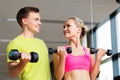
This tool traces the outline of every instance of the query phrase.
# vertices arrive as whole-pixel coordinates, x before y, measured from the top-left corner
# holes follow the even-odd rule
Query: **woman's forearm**
[[[100,70],[100,66],[101,60],[99,60],[95,61],[94,67],[93,65],[91,72],[90,73],[91,80],[96,80],[97,76],[98,75]]]
[[[65,64],[65,58],[61,57],[60,59],[58,68],[56,72],[55,73],[57,80],[62,80],[62,79],[64,75],[64,71],[65,67],[64,68]]]

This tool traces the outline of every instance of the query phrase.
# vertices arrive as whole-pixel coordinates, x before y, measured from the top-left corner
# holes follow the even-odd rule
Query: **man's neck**
[[[22,32],[21,35],[28,38],[33,38],[34,36],[34,34],[30,32]]]

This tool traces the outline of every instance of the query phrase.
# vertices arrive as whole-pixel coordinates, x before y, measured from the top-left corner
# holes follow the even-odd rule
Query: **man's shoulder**
[[[37,41],[42,42],[44,43],[45,41],[44,40],[39,38],[35,38]]]
[[[10,45],[16,43],[17,39],[17,37],[15,37],[9,41],[8,45]]]

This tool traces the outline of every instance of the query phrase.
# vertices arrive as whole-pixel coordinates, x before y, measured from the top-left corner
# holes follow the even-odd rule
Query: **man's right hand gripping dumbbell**
[[[13,48],[10,52],[9,57],[9,59],[13,60],[17,60],[17,59],[21,58],[22,54],[21,53],[20,54],[18,50],[14,49]],[[39,58],[38,54],[35,52],[30,52],[30,62],[37,62]]]

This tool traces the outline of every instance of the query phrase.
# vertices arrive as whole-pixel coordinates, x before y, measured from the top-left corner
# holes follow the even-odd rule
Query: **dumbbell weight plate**
[[[39,57],[37,53],[35,52],[31,52],[30,55],[31,53],[31,58],[30,62],[37,62],[39,59]]]
[[[112,50],[109,50],[108,48],[107,53],[106,51],[107,56],[111,56],[112,54]]]
[[[18,51],[19,50],[13,49],[11,51],[10,50],[9,59],[14,60],[18,60],[16,59],[20,58],[20,55]]]

